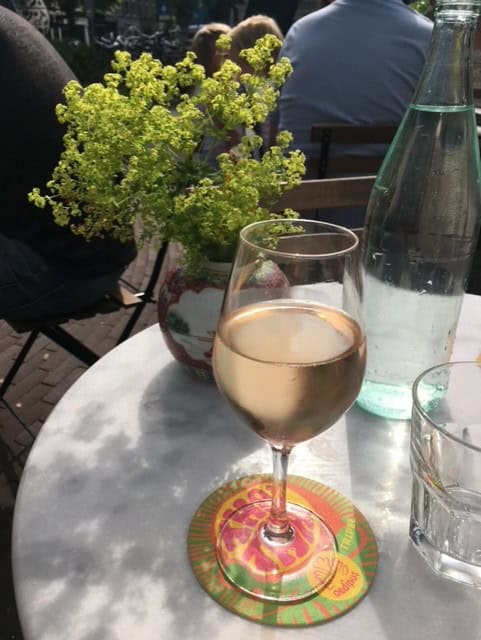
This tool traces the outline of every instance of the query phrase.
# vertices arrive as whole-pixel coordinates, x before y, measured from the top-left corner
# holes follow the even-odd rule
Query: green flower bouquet
[[[260,157],[262,138],[254,133],[255,128],[266,120],[277,104],[279,90],[292,68],[287,59],[274,60],[281,42],[268,34],[242,53],[253,73],[241,73],[240,67],[226,57],[220,70],[209,79],[191,51],[176,65],[164,65],[149,54],[143,54],[135,61],[127,52],[116,52],[111,71],[102,82],[83,87],[73,80],[64,88],[65,103],[57,106],[57,118],[66,128],[63,151],[43,194],[37,187],[28,196],[40,208],[49,206],[57,223],[88,239],[108,235],[124,240],[137,236],[138,241],[154,238],[183,244],[185,262],[192,273],[206,262],[231,260],[240,228],[252,222],[274,217],[270,209],[283,192],[299,184],[305,171],[303,153],[287,150],[292,140],[289,132],[281,132],[273,145]],[[217,45],[227,53],[231,42],[227,36],[221,36]],[[284,217],[295,217],[296,212],[284,211]]]

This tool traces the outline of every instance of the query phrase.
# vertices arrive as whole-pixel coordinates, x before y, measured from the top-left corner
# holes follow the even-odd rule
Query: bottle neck
[[[433,106],[456,107],[472,105],[473,101],[472,84],[472,62],[474,38],[478,17],[479,7],[477,2],[456,2],[446,1],[441,3],[435,14],[435,24],[423,71],[413,100],[414,104]]]

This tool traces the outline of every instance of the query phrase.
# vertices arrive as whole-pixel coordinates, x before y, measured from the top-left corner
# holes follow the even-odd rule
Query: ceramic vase
[[[230,263],[222,263],[210,262],[206,264],[200,277],[187,276],[182,260],[183,253],[179,245],[169,245],[167,257],[167,271],[159,292],[158,311],[159,324],[168,349],[176,360],[200,377],[212,379],[211,360],[213,341],[221,307],[225,288],[230,270]]]

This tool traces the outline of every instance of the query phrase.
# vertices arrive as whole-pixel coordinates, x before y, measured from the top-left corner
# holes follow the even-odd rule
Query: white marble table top
[[[481,592],[434,576],[412,548],[408,538],[410,483],[408,447],[409,423],[377,419],[355,407],[328,432],[294,450],[289,471],[327,483],[353,501],[368,519],[376,535],[380,553],[378,574],[367,597],[348,614],[324,625],[300,630],[277,629],[249,622],[226,611],[206,595],[193,576],[187,560],[186,537],[190,519],[201,501],[222,483],[244,474],[271,471],[269,447],[239,422],[213,385],[190,377],[168,354],[157,325],[124,342],[88,370],[65,395],[44,425],[27,463],[16,503],[13,539],[13,565],[17,604],[26,640],[259,640],[339,640],[354,639],[425,640],[481,640]],[[466,295],[453,359],[474,359],[481,351],[481,298]]]

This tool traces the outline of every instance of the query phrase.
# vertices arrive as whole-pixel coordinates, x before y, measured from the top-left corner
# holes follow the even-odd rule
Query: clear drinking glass
[[[287,459],[294,446],[314,437],[334,424],[355,400],[361,386],[365,365],[365,339],[360,320],[360,288],[358,238],[352,231],[332,224],[306,220],[286,221],[275,220],[252,224],[242,230],[221,313],[213,350],[213,368],[218,387],[247,424],[272,447],[273,460],[272,500],[261,500],[237,509],[223,525],[217,543],[218,561],[227,579],[242,590],[258,598],[277,601],[300,600],[320,590],[334,574],[337,563],[335,537],[319,516],[301,505],[286,503]]]
[[[478,362],[457,362],[438,366],[428,370],[418,377],[413,388],[413,408],[411,438],[411,464],[413,475],[413,485],[410,530],[410,536],[416,548],[436,573],[463,583],[481,588],[481,367]]]

